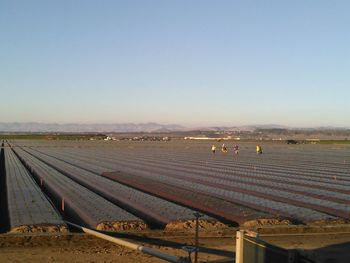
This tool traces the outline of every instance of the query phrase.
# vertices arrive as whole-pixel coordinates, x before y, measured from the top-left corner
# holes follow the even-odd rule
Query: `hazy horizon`
[[[257,1],[155,1],[78,1],[5,1],[0,4],[0,87],[2,99],[0,105],[0,122],[79,123],[145,123],[152,122],[196,127],[205,126],[237,126],[273,124],[294,127],[349,127],[350,108],[349,103],[350,37],[348,33],[350,1],[303,1],[283,2],[275,0],[267,2]]]
[[[190,129],[207,128],[215,128],[213,127],[222,128],[235,128],[233,127],[240,128],[248,127],[265,128],[274,128],[297,129],[328,129],[326,128],[333,129],[350,129],[350,126],[295,126],[281,125],[277,123],[269,123],[261,124],[255,123],[240,125],[235,124],[219,125],[197,125],[199,126],[191,125],[184,125],[176,123],[149,122],[142,122],[138,123],[132,122],[124,122],[126,123],[118,122],[112,122],[108,123],[98,122],[90,122],[92,123],[87,122],[83,123],[75,122],[66,123],[50,122],[0,122],[0,129],[4,124],[13,125],[30,125],[53,126],[57,125],[58,126],[67,126],[71,125],[76,126],[88,126],[92,127],[97,126],[129,125],[133,125],[137,126],[138,125],[142,126],[147,125],[153,125],[157,126],[157,125],[166,127],[170,127],[174,126],[176,128]]]

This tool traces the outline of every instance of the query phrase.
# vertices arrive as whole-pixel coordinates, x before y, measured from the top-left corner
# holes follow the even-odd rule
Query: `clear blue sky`
[[[86,123],[145,122],[174,123],[193,126],[213,125],[278,124],[302,127],[309,127],[329,125],[350,127],[350,1],[299,0],[295,1],[251,1],[245,0],[211,1],[197,0],[190,1],[150,0],[100,1],[0,0],[0,122],[27,121],[65,123],[69,122]]]

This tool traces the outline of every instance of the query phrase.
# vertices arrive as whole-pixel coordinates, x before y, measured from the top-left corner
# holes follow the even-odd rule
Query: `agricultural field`
[[[239,154],[234,154],[233,146],[238,142],[225,142],[229,152],[223,154],[220,150],[221,142],[215,142],[217,149],[215,155],[211,151],[212,142],[180,140],[164,141],[126,141],[23,140],[7,139],[1,143],[0,210],[0,261],[11,261],[17,258],[27,262],[48,261],[71,262],[72,257],[78,262],[162,262],[154,258],[81,234],[66,221],[114,235],[134,242],[143,244],[174,255],[185,256],[182,246],[194,245],[195,213],[200,212],[199,224],[200,230],[200,260],[204,262],[215,262],[220,259],[230,263],[234,257],[235,231],[240,228],[256,231],[266,240],[285,248],[296,249],[311,249],[323,260],[339,258],[338,262],[348,262],[345,251],[350,238],[349,210],[350,194],[350,144],[288,144],[281,142],[259,142],[264,154],[256,154],[256,142],[239,142]]]
[[[285,225],[325,225],[346,224],[350,217],[350,145],[291,145],[269,142],[262,144],[263,154],[257,155],[255,151],[255,143],[239,143],[240,151],[236,156],[233,152],[233,143],[226,143],[229,152],[225,153],[218,151],[214,154],[210,151],[211,142],[175,140],[167,142],[97,141],[78,141],[12,140],[3,142],[2,153],[3,164],[2,175],[2,192],[6,191],[6,203],[2,202],[2,210],[7,219],[2,221],[10,232],[63,232],[67,230],[64,220],[95,229],[110,231],[156,229],[178,230],[176,229],[193,229],[195,218],[194,214],[197,210],[204,216],[200,218],[201,229],[217,229],[232,226],[248,227],[252,226]]]

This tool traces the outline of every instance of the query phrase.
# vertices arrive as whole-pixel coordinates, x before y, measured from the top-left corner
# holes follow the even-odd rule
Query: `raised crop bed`
[[[80,224],[101,230],[112,231],[136,229],[144,229],[148,227],[142,220],[125,211],[91,191],[73,181],[31,155],[16,147],[15,151],[20,157],[23,162],[32,173],[36,181],[41,187],[43,191],[47,194],[66,218]]]
[[[236,183],[232,181],[223,180],[210,176],[196,175],[196,169],[189,171],[180,173],[172,170],[170,165],[166,168],[153,165],[148,165],[147,161],[140,161],[135,158],[133,162],[129,162],[123,158],[119,159],[114,158],[113,162],[108,161],[110,157],[103,158],[96,157],[93,159],[83,158],[75,154],[75,158],[80,160],[80,166],[84,163],[89,163],[88,169],[93,169],[97,172],[116,169],[127,173],[131,179],[137,175],[141,175],[152,181],[154,185],[158,185],[158,188],[163,188],[162,182],[175,187],[179,187],[215,198],[247,206],[253,209],[275,214],[276,217],[283,215],[288,218],[292,217],[299,221],[307,223],[321,220],[326,221],[333,220],[337,220],[333,215],[344,218],[348,217],[346,204],[331,202],[325,199],[310,197],[305,202],[303,195],[280,190],[272,189],[244,183]],[[152,191],[148,188],[144,189],[141,190],[160,196],[159,193]],[[69,162],[78,162],[76,161],[68,160],[68,156],[61,155],[60,158],[65,158]],[[225,212],[221,211],[217,216],[226,217]],[[119,181],[120,182],[135,187],[135,185]],[[167,197],[168,200],[173,201],[171,198]],[[208,209],[207,213],[213,212]],[[187,202],[181,204],[189,205]],[[240,216],[237,212],[236,218]],[[335,209],[338,205],[339,209]]]
[[[305,223],[326,222],[346,222],[350,217],[350,211],[348,207],[350,202],[350,146],[328,145],[290,145],[274,143],[263,143],[263,155],[256,155],[254,143],[239,143],[240,151],[238,155],[233,154],[231,143],[225,143],[230,151],[226,154],[212,154],[210,150],[211,143],[203,142],[173,141],[165,143],[145,142],[40,142],[33,141],[20,143],[26,148],[31,147],[31,152],[36,155],[41,154],[47,158],[52,158],[98,175],[104,172],[120,172],[113,174],[108,174],[110,179],[179,204],[206,212],[217,217],[227,218],[227,210],[237,211],[234,220],[242,222],[246,219],[238,218],[243,212],[242,208],[247,209],[249,217],[255,213],[257,219],[262,215],[269,217],[286,218]],[[225,202],[232,205],[232,209],[228,208],[214,210],[215,202]],[[205,205],[209,197],[212,208]],[[192,204],[187,200],[198,200]],[[232,221],[234,215],[229,215]]]
[[[67,228],[58,212],[54,208],[31,177],[31,176],[9,147],[4,148],[6,178],[7,203],[10,232],[63,232],[67,231]]]
[[[185,226],[192,223],[195,218],[194,214],[194,210],[165,200],[136,190],[134,189],[107,179],[86,170],[30,149],[26,149],[26,151],[65,175],[79,184],[87,188],[110,201],[129,211],[148,222],[150,224],[158,227],[160,226],[164,226],[168,228],[182,228],[179,226]],[[224,226],[212,218],[207,216],[201,219],[202,225],[206,225],[208,227],[222,227]],[[85,163],[80,166],[89,166],[89,164]]]

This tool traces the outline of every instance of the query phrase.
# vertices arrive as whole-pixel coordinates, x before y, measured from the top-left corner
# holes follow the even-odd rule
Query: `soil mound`
[[[294,224],[289,220],[285,219],[275,219],[269,218],[271,219],[257,219],[244,222],[243,227],[253,227],[268,226],[272,226],[279,225],[277,226],[284,225],[290,225]]]
[[[131,230],[142,230],[150,228],[144,222],[138,221],[124,221],[126,222],[120,221],[122,222],[103,222],[97,225],[96,228],[98,230],[114,232],[114,231]]]
[[[196,220],[194,219],[192,220],[188,220],[172,222],[166,225],[165,230],[184,230],[189,229],[187,230],[195,229],[196,225]],[[216,220],[205,220],[201,219],[203,220],[199,220],[199,229],[212,230],[227,228],[228,226]]]
[[[9,232],[12,233],[66,233],[69,231],[68,230],[67,226],[63,225],[22,225],[24,226],[19,226],[11,228]]]

